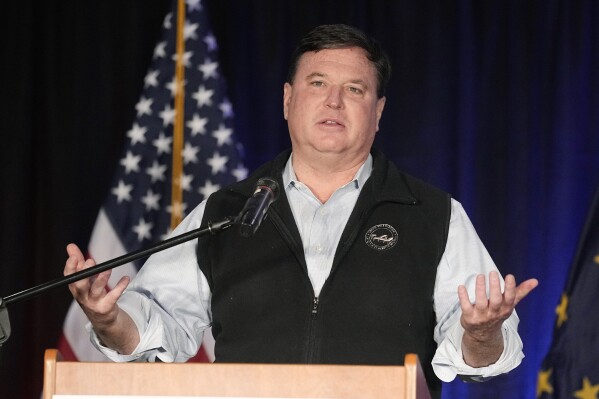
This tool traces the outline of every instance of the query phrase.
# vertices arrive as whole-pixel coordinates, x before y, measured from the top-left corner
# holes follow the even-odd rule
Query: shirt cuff
[[[464,331],[459,321],[455,323],[448,329],[444,340],[440,343],[438,348],[432,361],[432,366],[435,373],[442,381],[447,382],[453,381],[457,375],[464,376],[466,380],[481,382],[491,378],[508,372],[518,366],[524,357],[522,350],[522,342],[517,332],[517,328],[518,318],[514,312],[507,321],[505,321],[502,327],[502,333],[504,341],[504,349],[499,359],[494,363],[488,366],[477,368],[471,367],[464,362],[461,345]]]
[[[174,361],[163,351],[163,327],[162,322],[159,317],[150,317],[146,314],[147,322],[143,315],[148,309],[141,303],[136,303],[136,295],[124,295],[119,302],[119,307],[129,315],[135,323],[140,337],[140,341],[132,353],[128,355],[124,355],[112,349],[105,346],[100,340],[90,323],[86,324],[86,328],[90,333],[90,339],[93,346],[114,362],[128,362],[139,361],[154,362],[160,355],[160,361],[170,362]],[[144,309],[141,314],[139,309]]]

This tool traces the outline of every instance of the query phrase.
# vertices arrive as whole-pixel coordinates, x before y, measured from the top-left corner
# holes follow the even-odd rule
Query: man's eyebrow
[[[311,78],[318,77],[323,77],[327,76],[323,73],[319,72],[313,72],[306,76],[306,80],[313,79]]]
[[[355,80],[351,80],[350,83],[361,85],[365,87],[368,87],[367,83],[362,79],[353,79]]]
[[[313,72],[308,75],[307,75],[305,79],[308,80],[313,79],[311,78],[317,77],[322,78],[328,76],[324,73],[320,72]],[[368,88],[368,84],[362,79],[357,78],[359,79],[354,79],[349,81],[349,83],[361,85]]]

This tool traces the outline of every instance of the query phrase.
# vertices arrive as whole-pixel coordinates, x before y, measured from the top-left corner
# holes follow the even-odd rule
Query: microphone
[[[265,216],[269,206],[278,198],[279,192],[279,185],[275,180],[269,177],[263,177],[258,180],[256,184],[256,188],[253,195],[247,201],[243,209],[238,217],[240,228],[240,234],[244,237],[250,237],[256,232]]]

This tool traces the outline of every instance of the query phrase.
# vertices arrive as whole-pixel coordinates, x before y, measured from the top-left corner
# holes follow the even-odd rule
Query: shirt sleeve
[[[210,306],[211,294],[207,280],[199,268],[196,254],[197,238],[154,254],[148,259],[119,300],[118,304],[134,321],[139,331],[140,341],[132,355],[122,355],[102,345],[89,323],[87,327],[91,334],[92,344],[110,359],[117,362],[139,361],[183,362],[195,355],[200,347],[204,332],[211,324]],[[202,201],[181,223],[170,235],[175,236],[200,227],[206,203]]]
[[[459,375],[471,380],[480,381],[508,372],[520,364],[524,356],[522,350],[523,345],[517,331],[519,320],[516,311],[503,323],[502,330],[504,341],[504,350],[497,362],[486,367],[476,368],[470,367],[464,362],[461,347],[463,329],[460,322],[461,310],[457,293],[458,286],[464,284],[468,291],[471,301],[474,301],[475,281],[478,274],[487,274],[497,268],[478,236],[473,226],[460,203],[452,199],[451,216],[446,249],[438,267],[435,288],[434,299],[437,322],[433,339],[439,344],[432,363],[435,374],[443,381],[449,382]],[[504,282],[501,277],[501,284],[503,289]]]

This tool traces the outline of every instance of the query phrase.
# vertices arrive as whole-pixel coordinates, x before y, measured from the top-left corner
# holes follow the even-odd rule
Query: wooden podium
[[[45,354],[43,399],[51,399],[56,395],[77,395],[83,398],[94,395],[113,395],[118,397],[137,396],[167,397],[171,396],[205,398],[310,398],[345,399],[350,398],[371,399],[431,399],[417,355],[406,354],[404,366],[305,365],[255,364],[166,363],[127,363],[62,361],[57,349],[47,349]]]

